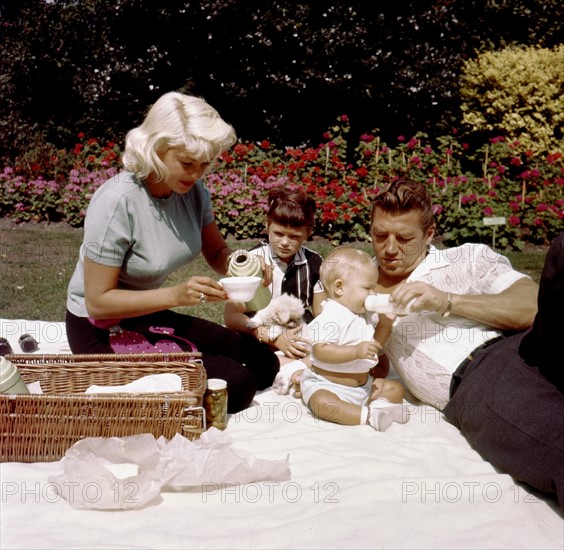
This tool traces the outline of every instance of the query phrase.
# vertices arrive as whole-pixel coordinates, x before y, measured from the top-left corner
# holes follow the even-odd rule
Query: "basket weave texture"
[[[199,353],[184,353],[124,355],[105,354],[79,355],[10,355],[6,357],[17,367],[26,384],[39,381],[44,394],[0,394],[0,462],[49,462],[61,459],[69,447],[79,440],[88,437],[113,437],[150,433],[157,437],[163,436],[169,439],[178,433],[192,440],[198,438],[205,428],[203,398],[206,387],[206,375]],[[144,376],[173,372],[181,377],[183,390],[178,392],[135,394],[122,393],[102,394],[83,394],[90,385],[110,386],[127,384]]]

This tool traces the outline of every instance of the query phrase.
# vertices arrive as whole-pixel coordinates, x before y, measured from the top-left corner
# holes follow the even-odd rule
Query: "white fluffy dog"
[[[260,326],[267,326],[269,329],[269,337],[271,341],[275,339],[282,334],[285,329],[292,329],[301,325],[303,328],[302,335],[308,339],[307,326],[303,320],[303,316],[305,311],[301,300],[291,295],[284,294],[272,299],[268,306],[260,310],[248,321],[247,326],[250,328],[256,328]]]
[[[269,329],[269,337],[272,342],[286,330],[301,327],[301,335],[296,333],[296,337],[309,341],[310,339],[307,325],[303,319],[304,311],[302,301],[295,297],[287,294],[283,294],[278,297],[272,299],[269,305],[256,313],[254,317],[249,320],[247,324],[248,328],[256,328],[260,326],[267,326]],[[279,394],[288,394],[293,382],[292,377],[294,373],[308,367],[302,360],[295,360],[282,365],[273,382],[272,387],[275,392]]]

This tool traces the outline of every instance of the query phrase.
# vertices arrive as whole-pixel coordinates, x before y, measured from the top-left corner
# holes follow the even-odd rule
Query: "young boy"
[[[378,279],[377,269],[369,255],[363,251],[348,247],[339,247],[326,257],[321,268],[320,278],[328,298],[324,304],[322,313],[309,324],[309,329],[312,346],[312,366],[304,371],[301,377],[301,387],[302,399],[315,415],[322,419],[346,425],[368,424],[378,431],[384,431],[394,422],[404,423],[408,420],[407,409],[402,405],[404,389],[399,382],[380,378],[374,378],[371,374],[378,363],[378,356],[392,329],[393,318],[383,315],[377,316],[366,311],[364,304],[368,295],[373,293]]]
[[[314,227],[316,206],[315,201],[302,191],[281,187],[270,190],[267,197],[269,206],[266,218],[266,226],[268,241],[260,244],[249,252],[264,259],[266,264],[272,271],[272,280],[269,288],[273,298],[285,294],[293,295],[301,300],[306,312],[303,320],[308,323],[321,309],[321,302],[325,298],[319,275],[322,258],[319,254],[305,247],[304,242],[311,236]],[[303,340],[300,328],[286,330],[279,336],[272,340],[267,327],[263,326],[252,328],[246,325],[254,312],[248,311],[244,302],[227,302],[224,311],[224,324],[229,328],[254,335],[260,341],[268,343],[281,352],[281,363],[294,359],[304,359],[309,353],[309,342]]]

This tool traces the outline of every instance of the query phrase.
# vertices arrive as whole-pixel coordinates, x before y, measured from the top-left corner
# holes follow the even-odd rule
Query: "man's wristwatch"
[[[448,317],[451,313],[452,309],[452,293],[448,291],[447,306],[445,310],[442,314],[443,319],[444,318]]]

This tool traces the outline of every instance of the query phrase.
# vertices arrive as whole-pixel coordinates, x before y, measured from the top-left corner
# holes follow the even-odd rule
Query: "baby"
[[[393,317],[368,313],[364,306],[367,296],[373,293],[378,279],[377,268],[368,253],[349,247],[339,247],[325,258],[321,267],[320,277],[328,299],[324,304],[322,313],[309,324],[310,337],[312,344],[312,366],[304,371],[301,377],[301,387],[302,399],[316,417],[334,422],[349,425],[368,424],[378,431],[385,431],[393,422],[404,423],[408,420],[407,408],[402,404],[404,390],[399,382],[371,376],[378,370],[379,354],[392,329]]]

